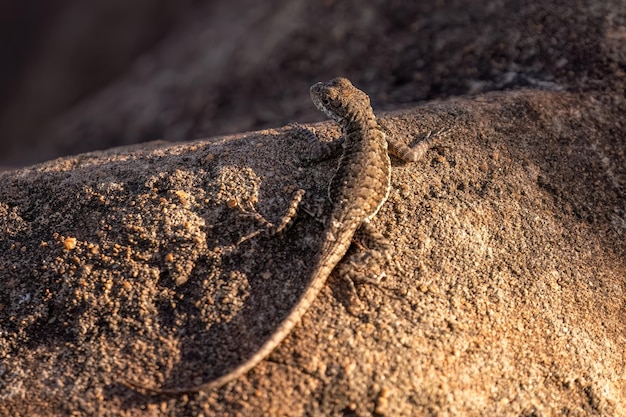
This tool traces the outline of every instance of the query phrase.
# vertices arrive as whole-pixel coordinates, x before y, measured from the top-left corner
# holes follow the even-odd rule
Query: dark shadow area
[[[568,1],[541,3],[524,1],[486,2],[471,0],[406,4],[400,1],[310,3],[303,1],[274,0],[260,4],[248,0],[218,1],[207,4],[199,1],[171,2],[148,0],[133,3],[96,1],[87,3],[67,1],[60,8],[19,6],[14,0],[4,13],[5,47],[15,59],[4,70],[4,105],[0,105],[0,166],[18,166],[58,156],[158,139],[183,140],[283,125],[290,121],[321,120],[303,91],[315,81],[345,75],[370,94],[375,108],[383,110],[445,97],[524,88],[594,91],[623,96],[625,64],[621,30],[625,18],[621,4],[588,1],[574,4]]]

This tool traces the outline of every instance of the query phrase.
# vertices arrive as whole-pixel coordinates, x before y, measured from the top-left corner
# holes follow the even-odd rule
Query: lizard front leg
[[[391,134],[390,130],[379,121],[380,128],[385,132],[388,145],[388,150],[390,154],[395,156],[406,162],[416,162],[423,158],[432,145],[434,139],[442,136],[446,136],[450,133],[450,129],[443,128],[435,132],[429,131],[421,141],[412,148],[400,141]]]
[[[330,142],[324,142],[319,140],[313,129],[303,127],[301,124],[293,123],[289,125],[292,129],[294,135],[299,138],[306,140],[309,146],[309,156],[304,160],[307,162],[316,162],[325,160],[340,154],[343,148],[344,137],[342,136]]]

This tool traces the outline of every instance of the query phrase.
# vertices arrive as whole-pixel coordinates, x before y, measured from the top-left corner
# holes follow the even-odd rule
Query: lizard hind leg
[[[392,246],[389,241],[368,222],[364,222],[354,235],[352,247],[358,248],[359,250],[348,254],[337,267],[337,271],[340,277],[344,279],[348,284],[352,293],[358,302],[359,298],[355,284],[366,284],[374,286],[388,297],[406,302],[402,296],[397,295],[393,289],[388,288],[381,284],[381,280],[386,277],[385,267],[392,263]],[[356,314],[352,310],[350,314]]]
[[[239,209],[246,215],[253,217],[263,225],[263,228],[259,229],[240,238],[237,244],[237,246],[246,241],[262,233],[264,233],[269,236],[273,236],[282,233],[292,225],[295,219],[299,205],[306,191],[299,189],[296,192],[284,216],[283,216],[278,224],[274,224],[267,220],[253,208],[253,211],[247,211],[239,205]]]
[[[385,237],[379,232],[368,222],[363,222],[353,237],[353,243],[359,250],[350,254],[342,261],[338,267],[338,271],[341,276],[352,282],[373,284],[377,286],[385,275],[384,268],[391,260],[392,247]]]
[[[346,307],[349,313],[357,317],[369,309],[361,302],[356,286],[358,284],[364,284],[373,285],[386,294],[387,290],[381,285],[381,280],[386,276],[385,269],[386,265],[391,262],[391,254],[392,248],[389,242],[368,222],[364,222],[355,233],[350,250],[341,262],[337,265],[337,273],[347,284],[352,295],[357,303],[349,303]]]

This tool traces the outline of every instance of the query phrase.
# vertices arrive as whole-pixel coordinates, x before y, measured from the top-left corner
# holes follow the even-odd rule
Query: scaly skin
[[[387,199],[390,188],[391,166],[386,135],[379,127],[367,95],[355,87],[346,78],[336,78],[325,83],[317,83],[310,88],[311,97],[316,107],[340,125],[343,133],[343,153],[339,161],[337,170],[329,186],[329,195],[332,205],[332,212],[323,239],[323,244],[308,286],[298,301],[276,331],[251,358],[222,376],[203,384],[187,388],[167,389],[150,388],[130,381],[124,382],[131,388],[157,394],[180,394],[213,390],[245,374],[273,351],[292,330],[313,303],[332,271],[345,255],[357,230],[372,219]],[[426,152],[428,144],[421,144],[413,150],[402,144],[393,141],[393,153],[409,160],[417,160]]]

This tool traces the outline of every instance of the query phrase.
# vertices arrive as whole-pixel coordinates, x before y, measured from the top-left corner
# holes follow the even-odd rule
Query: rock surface
[[[392,194],[373,223],[394,243],[395,258],[380,286],[362,285],[355,292],[334,275],[312,309],[283,345],[245,377],[215,392],[176,398],[150,398],[131,391],[119,382],[124,378],[170,387],[188,386],[219,374],[254,352],[303,290],[320,236],[321,224],[302,211],[290,232],[270,238],[261,235],[236,246],[238,239],[261,225],[237,208],[255,209],[269,220],[279,220],[296,188],[305,188],[309,205],[321,200],[336,161],[304,166],[299,160],[307,148],[286,129],[267,130],[176,145],[161,142],[64,158],[0,175],[0,358],[0,414],[13,415],[408,415],[584,415],[617,416],[625,413],[626,266],[624,194],[626,173],[623,126],[614,104],[588,95],[546,91],[518,91],[451,100],[385,114],[383,120],[393,133],[414,144],[425,132],[445,126],[453,133],[438,142],[421,163],[404,165],[395,160]],[[324,123],[313,126],[325,139],[338,133],[335,125]]]
[[[155,142],[62,158],[0,175],[0,415],[167,415],[610,416],[626,416],[626,119],[626,9],[622,1],[549,2],[487,1],[419,2],[346,0],[325,2],[232,0],[201,8],[157,48],[143,56],[125,74],[54,121],[42,124],[37,143],[23,140],[21,161],[161,138],[169,140],[212,137],[185,143]],[[274,353],[244,377],[214,392],[175,398],[149,398],[129,390],[120,381],[127,377],[153,386],[182,387],[211,379],[255,352],[304,289],[323,226],[309,214],[321,207],[336,160],[310,165],[299,162],[308,149],[281,125],[291,120],[322,120],[306,94],[310,83],[343,74],[371,95],[375,110],[393,134],[414,145],[428,131],[449,127],[452,134],[436,143],[425,159],[414,165],[394,161],[393,191],[373,223],[394,245],[396,254],[380,286],[350,285],[335,274],[304,319]],[[281,218],[297,188],[306,189],[305,207],[288,233],[270,238],[260,235],[237,246],[238,239],[260,228],[254,210],[273,222]],[[336,126],[328,122],[312,125],[325,140],[338,133]]]

